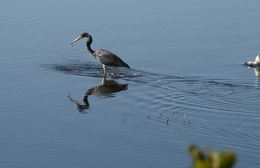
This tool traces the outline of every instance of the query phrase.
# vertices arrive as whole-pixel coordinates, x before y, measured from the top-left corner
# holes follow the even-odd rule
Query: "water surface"
[[[0,123],[0,132],[2,136],[0,140],[0,167],[150,167],[187,167],[191,165],[187,149],[188,145],[192,143],[202,146],[209,145],[218,150],[227,149],[236,151],[239,157],[236,168],[255,167],[259,164],[260,147],[259,143],[260,131],[259,97],[260,79],[255,76],[254,69],[249,69],[243,66],[243,62],[254,59],[259,50],[260,23],[259,2],[255,0],[251,1],[196,1],[191,2],[178,0],[159,2],[121,1],[115,0],[107,2],[85,1],[71,1],[54,2],[49,0],[40,2],[30,0],[22,1],[3,1],[0,8],[1,38],[0,52],[1,81],[0,90],[1,94],[0,101],[1,112]],[[94,37],[93,49],[102,48],[113,51],[131,66],[131,70],[120,68],[117,74],[112,69],[105,83],[103,78],[101,66],[84,50],[85,42],[81,42],[72,48],[68,45],[79,33],[87,31]]]

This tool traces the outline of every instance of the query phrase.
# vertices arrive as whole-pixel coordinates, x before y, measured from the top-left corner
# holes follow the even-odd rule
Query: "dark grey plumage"
[[[92,36],[88,33],[81,33],[76,39],[71,42],[71,45],[77,41],[81,39],[86,38],[88,39],[86,43],[86,46],[88,51],[92,56],[98,60],[98,62],[102,64],[104,72],[105,77],[106,75],[106,66],[119,67],[124,67],[129,68],[131,67],[127,64],[119,57],[115,54],[109,51],[102,49],[98,49],[100,50],[95,51],[91,48],[92,40],[93,42]]]

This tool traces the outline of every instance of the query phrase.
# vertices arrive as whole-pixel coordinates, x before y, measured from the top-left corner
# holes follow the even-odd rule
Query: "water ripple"
[[[198,130],[197,134],[201,135],[217,135],[223,140],[229,137],[238,137],[245,140],[254,142],[256,139],[256,134],[250,129],[256,125],[250,125],[250,123],[253,118],[259,120],[259,115],[254,112],[260,109],[257,107],[249,108],[250,102],[255,101],[255,97],[249,96],[257,90],[257,88],[248,84],[223,80],[217,79],[201,79],[194,77],[186,77],[151,73],[138,70],[121,68],[116,73],[113,69],[109,69],[109,77],[115,80],[119,79],[127,82],[135,90],[128,94],[129,99],[121,102],[121,106],[124,106],[124,103],[132,104],[141,107],[142,111],[151,122],[169,124],[176,124],[180,126],[191,124],[193,128]],[[46,65],[56,71],[62,72],[67,74],[99,78],[103,75],[100,65],[89,63],[81,63],[75,62],[75,63],[52,65]],[[239,130],[227,129],[229,128],[236,128],[236,124],[242,122],[246,125],[244,130]],[[248,97],[247,101],[239,97]],[[228,128],[224,130],[223,125]]]

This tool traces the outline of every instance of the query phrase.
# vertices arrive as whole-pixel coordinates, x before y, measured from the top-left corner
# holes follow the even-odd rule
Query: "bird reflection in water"
[[[260,67],[248,67],[249,69],[253,69],[254,72],[256,77],[260,77]]]
[[[260,67],[256,67],[258,68],[254,68],[255,75],[258,77],[260,77]]]
[[[69,100],[76,106],[78,111],[80,112],[84,112],[84,110],[88,109],[90,106],[88,99],[90,95],[95,95],[99,97],[114,97],[115,95],[115,93],[128,89],[128,84],[121,84],[115,81],[115,80],[103,78],[100,85],[90,88],[86,91],[85,95],[83,98],[83,103],[74,99],[69,95],[68,96]]]

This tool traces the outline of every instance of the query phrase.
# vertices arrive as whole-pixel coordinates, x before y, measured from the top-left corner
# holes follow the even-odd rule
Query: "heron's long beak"
[[[72,47],[74,43],[82,39],[82,38],[83,37],[79,36],[71,42],[70,44]]]

